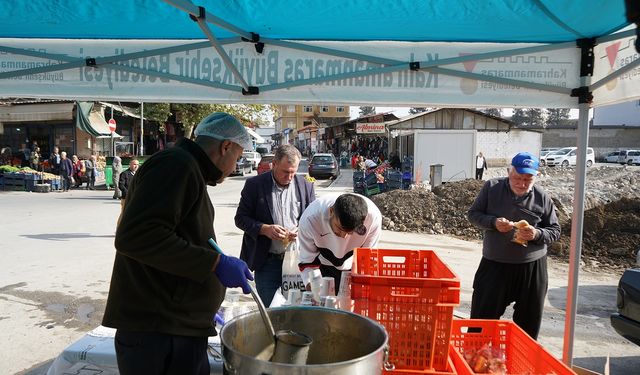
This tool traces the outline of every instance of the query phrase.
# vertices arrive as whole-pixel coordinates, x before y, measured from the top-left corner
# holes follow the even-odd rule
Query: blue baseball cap
[[[531,154],[527,152],[522,152],[515,155],[512,160],[511,164],[516,170],[520,174],[526,174],[537,175],[539,166],[539,162],[537,158]]]

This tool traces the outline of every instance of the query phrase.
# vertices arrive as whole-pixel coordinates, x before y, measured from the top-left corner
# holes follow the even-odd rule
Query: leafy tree
[[[551,126],[560,125],[564,123],[565,121],[569,119],[569,115],[570,109],[558,108],[549,108],[545,110],[547,114],[546,121],[546,126]]]
[[[538,126],[542,127],[544,124],[544,117],[542,109],[536,108],[528,108],[525,112],[527,119],[527,125],[532,126]]]
[[[502,110],[498,108],[482,108],[484,109],[480,109],[480,111],[488,115],[494,116],[497,117],[502,117]]]
[[[361,106],[359,107],[360,111],[359,113],[360,117],[364,116],[373,115],[376,113],[375,107],[371,106]]]
[[[213,112],[225,112],[237,117],[243,124],[266,124],[273,115],[272,106],[253,104],[235,104],[231,105],[221,104],[211,104],[177,103],[172,104],[164,103],[150,103],[145,105],[144,110],[144,118],[164,123],[171,114],[172,111],[179,114],[179,118],[184,130],[184,136],[190,138],[194,128],[204,117]]]
[[[411,107],[408,112],[410,113],[408,114],[414,114],[426,112],[429,109],[426,107]]]
[[[511,119],[511,120],[515,125],[519,126],[526,125],[527,121],[527,117],[525,113],[525,110],[520,108],[516,108],[513,112]]]

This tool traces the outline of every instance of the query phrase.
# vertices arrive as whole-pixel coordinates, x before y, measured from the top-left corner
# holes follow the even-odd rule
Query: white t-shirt
[[[483,169],[484,167],[484,157],[477,156],[476,159],[476,165],[477,169]]]
[[[298,239],[300,261],[299,265],[302,271],[302,278],[305,285],[310,282],[309,277],[311,271],[319,267],[319,263],[341,270],[350,270],[352,265],[352,257],[354,248],[361,247],[376,247],[382,232],[382,216],[380,211],[370,199],[360,196],[368,204],[368,213],[363,224],[366,228],[366,232],[363,236],[353,232],[342,238],[335,235],[330,225],[330,215],[329,208],[332,207],[340,194],[331,194],[315,200],[306,208],[299,222]]]
[[[375,168],[377,165],[374,161],[370,159],[366,159],[365,162],[365,166],[368,168]]]

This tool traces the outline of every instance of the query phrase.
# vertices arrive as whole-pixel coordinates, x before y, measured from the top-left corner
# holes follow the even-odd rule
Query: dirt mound
[[[611,269],[620,270],[633,266],[640,247],[640,190],[638,186],[640,179],[640,171],[612,167],[606,168],[590,168],[587,178],[582,254],[582,260],[588,268],[605,267]],[[383,215],[383,228],[389,230],[449,235],[468,240],[481,240],[483,235],[481,230],[470,224],[465,215],[485,181],[464,180],[445,184],[430,190],[419,187],[409,190],[397,190],[373,196],[372,199],[380,209]],[[553,170],[540,177],[539,182],[550,195],[556,205],[562,229],[561,239],[550,247],[550,254],[557,259],[568,261],[569,257],[573,192],[573,170]]]
[[[633,266],[640,249],[640,199],[634,199],[622,198],[621,200],[590,209],[585,211],[584,220],[582,255],[587,266],[596,267],[604,266],[608,268],[621,269]],[[560,241],[552,246],[551,253],[564,259],[569,259],[571,220],[561,221],[563,235]]]

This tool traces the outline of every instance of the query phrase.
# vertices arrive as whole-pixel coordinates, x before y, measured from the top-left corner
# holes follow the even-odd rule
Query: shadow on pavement
[[[26,237],[26,238],[42,240],[65,241],[80,238],[111,238],[115,237],[115,234],[101,235],[96,235],[89,233],[44,233],[42,234],[31,234],[21,235],[21,237]]]
[[[614,285],[580,285],[578,291],[578,306],[577,313],[581,315],[591,315],[603,318],[608,318],[611,313],[617,311],[616,304],[616,299],[617,287]],[[566,305],[567,287],[549,288],[548,295],[548,299],[551,305],[556,308],[565,311]],[[598,303],[604,308],[593,309],[593,303]]]

